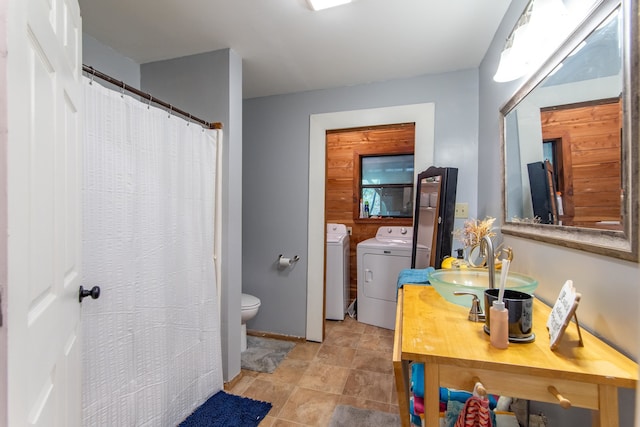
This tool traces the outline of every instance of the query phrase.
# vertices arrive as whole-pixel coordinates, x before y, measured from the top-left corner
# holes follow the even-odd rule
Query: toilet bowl
[[[245,351],[247,347],[246,330],[246,322],[250,320],[255,317],[258,311],[261,304],[260,299],[252,295],[242,293],[241,296],[241,351]]]

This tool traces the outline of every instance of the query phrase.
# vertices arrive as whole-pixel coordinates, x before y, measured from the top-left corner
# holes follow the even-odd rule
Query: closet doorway
[[[309,183],[309,194],[325,194],[326,170],[326,132],[333,129],[343,129],[399,123],[415,123],[415,170],[423,170],[434,163],[434,135],[435,103],[425,103],[390,107],[310,115]],[[308,213],[308,256],[307,281],[307,308],[306,339],[310,341],[322,342],[324,337],[324,276],[326,231],[325,226],[325,197],[316,198],[310,197]]]
[[[378,228],[385,225],[404,226],[411,226],[413,209],[408,209],[409,217],[401,217],[359,218],[359,210],[362,176],[360,164],[363,157],[378,156],[413,155],[415,146],[415,123],[401,123],[397,124],[370,126],[346,129],[329,130],[326,134],[326,143],[325,214],[326,222],[343,224],[352,230],[350,237],[350,282],[349,303],[357,297],[357,267],[356,254],[357,244],[366,239],[374,237]],[[408,199],[413,202],[414,196],[412,192]]]

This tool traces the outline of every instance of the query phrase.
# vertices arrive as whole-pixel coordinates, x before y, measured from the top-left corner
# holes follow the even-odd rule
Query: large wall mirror
[[[635,0],[602,0],[595,6],[587,18],[562,46],[501,109],[504,203],[502,232],[628,260],[638,261],[638,60],[637,5]]]

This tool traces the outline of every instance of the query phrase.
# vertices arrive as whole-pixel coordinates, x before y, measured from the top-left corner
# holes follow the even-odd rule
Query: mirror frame
[[[639,216],[638,196],[639,170],[638,97],[638,12],[636,0],[602,0],[593,6],[586,18],[558,49],[524,84],[500,110],[500,132],[502,179],[502,233],[621,259],[638,262],[638,222]],[[625,196],[623,207],[623,231],[604,230],[556,225],[507,222],[506,157],[505,117],[527,95],[584,39],[618,6],[621,6],[623,25],[623,51],[623,88],[622,92],[623,108],[622,127],[623,131],[621,167],[622,175],[622,185]]]

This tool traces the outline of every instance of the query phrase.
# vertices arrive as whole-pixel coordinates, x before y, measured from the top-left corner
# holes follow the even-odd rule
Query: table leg
[[[394,336],[393,357],[393,363],[400,416],[403,427],[410,427],[411,421],[410,422],[409,404],[410,394],[409,361],[402,359],[402,341],[403,295],[404,297],[403,289],[398,289],[396,315],[396,319]]]
[[[437,364],[429,363],[425,363],[424,376],[425,374],[424,382],[425,394],[424,398],[425,418],[426,427],[439,427],[439,367]]]
[[[401,422],[403,427],[410,427],[410,418],[409,397],[410,399],[409,386],[410,379],[409,374],[409,361],[401,360],[398,361],[394,360],[393,364],[399,408]]]
[[[599,397],[599,411],[595,411],[592,422],[594,427],[619,427],[618,398],[618,392],[617,387],[609,385],[598,385]]]

